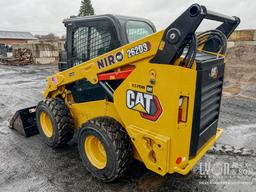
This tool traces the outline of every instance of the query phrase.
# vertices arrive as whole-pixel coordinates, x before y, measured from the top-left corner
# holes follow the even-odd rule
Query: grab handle
[[[209,10],[207,10],[205,19],[218,21],[221,22],[225,22],[236,23],[237,21],[235,17],[229,16],[222,14]]]

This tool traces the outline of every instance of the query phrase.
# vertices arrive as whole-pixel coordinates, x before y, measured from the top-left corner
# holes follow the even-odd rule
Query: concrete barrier
[[[227,45],[228,49],[229,48],[240,46],[256,46],[256,41],[229,41]]]
[[[228,48],[230,48],[240,46],[256,46],[256,30],[236,30],[230,37],[228,43]]]
[[[26,48],[31,50],[32,51],[33,63],[36,64],[58,64],[59,58],[59,51],[65,50],[64,49],[64,41],[49,41],[51,42],[43,41],[32,41],[25,44],[21,44],[13,45],[13,50],[20,48]]]
[[[236,31],[230,36],[229,41],[256,41],[256,30],[238,30]]]

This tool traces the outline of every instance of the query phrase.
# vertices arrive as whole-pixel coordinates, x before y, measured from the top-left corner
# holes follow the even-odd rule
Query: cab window
[[[132,42],[142,38],[153,33],[154,32],[152,28],[148,23],[141,21],[128,21],[126,25],[126,30],[129,43],[130,42]]]
[[[72,48],[72,58],[73,66],[78,65],[84,62],[99,56],[110,51],[119,47],[119,42],[117,38],[117,35],[116,30],[112,23],[105,21],[95,21],[93,22],[89,22],[83,25],[78,27],[73,31]]]

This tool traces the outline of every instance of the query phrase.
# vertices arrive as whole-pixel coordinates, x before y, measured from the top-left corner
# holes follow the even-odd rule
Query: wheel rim
[[[43,131],[46,136],[50,138],[51,136],[52,138],[53,132],[53,126],[51,120],[48,115],[47,113],[43,112],[41,112],[40,117],[40,124]]]
[[[107,159],[106,152],[103,145],[99,139],[97,137],[90,135],[85,140],[84,145],[84,149],[87,156],[89,160],[92,165],[99,169],[104,169],[107,163]]]

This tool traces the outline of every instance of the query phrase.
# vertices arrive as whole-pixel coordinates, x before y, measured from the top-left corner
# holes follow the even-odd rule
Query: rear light
[[[178,116],[178,123],[182,122],[186,122],[187,120],[188,106],[188,102],[189,98],[186,96],[180,96],[179,101]]]
[[[182,122],[182,109],[179,108],[178,121],[178,122]]]
[[[176,164],[180,164],[182,161],[182,157],[178,157],[176,160]]]

